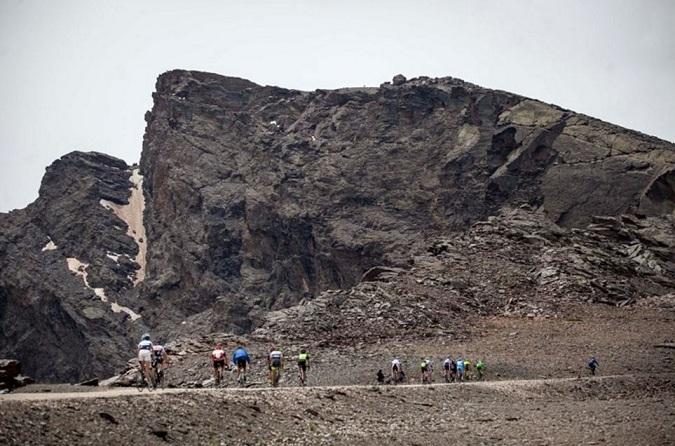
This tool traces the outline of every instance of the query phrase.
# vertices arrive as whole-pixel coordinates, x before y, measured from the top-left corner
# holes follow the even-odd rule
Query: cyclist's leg
[[[150,368],[150,363],[147,361],[143,361],[142,364],[142,372],[144,380],[146,386],[151,386],[152,384]]]
[[[215,385],[219,385],[221,380],[221,377],[220,368],[218,365],[218,363],[213,363],[213,369]]]
[[[145,386],[146,379],[145,378],[144,365],[144,361],[140,360],[138,362],[139,367],[139,371],[140,379],[139,385],[141,388]]]

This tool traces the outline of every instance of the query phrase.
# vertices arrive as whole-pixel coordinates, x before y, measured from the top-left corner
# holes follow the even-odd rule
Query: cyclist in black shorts
[[[298,356],[297,361],[299,373],[300,382],[303,387],[306,381],[306,371],[310,368],[309,361],[309,355],[305,349],[301,349],[300,353]]]
[[[240,345],[233,353],[232,358],[232,363],[236,366],[237,372],[237,383],[242,384],[246,382],[246,370],[247,366],[250,362],[250,358],[246,350]]]

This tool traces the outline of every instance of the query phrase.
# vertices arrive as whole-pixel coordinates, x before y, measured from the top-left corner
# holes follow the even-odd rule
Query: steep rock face
[[[673,144],[530,99],[482,88],[452,78],[407,80],[400,78],[379,87],[306,92],[259,86],[248,81],[199,72],[173,71],[159,77],[153,110],[148,113],[141,168],[148,181],[149,278],[144,290],[171,303],[171,311],[187,314],[211,308],[215,300],[228,302],[219,318],[226,328],[248,328],[250,322],[234,315],[282,307],[328,288],[352,287],[367,268],[379,264],[405,266],[411,252],[426,237],[464,229],[473,222],[498,212],[502,207],[526,204],[539,208],[551,220],[563,226],[584,226],[595,215],[617,215],[628,212],[660,215],[673,213]]]
[[[142,327],[138,314],[128,306],[140,309],[128,291],[133,289],[133,279],[139,267],[134,261],[139,249],[134,240],[126,234],[125,223],[101,204],[101,199],[122,205],[127,203],[132,185],[129,181],[131,170],[123,161],[102,154],[74,152],[61,158],[48,167],[40,189],[40,197],[25,209],[0,215],[0,356],[20,358],[27,372],[39,379],[74,380],[93,375],[108,373],[125,362],[132,347],[130,341]]]
[[[349,295],[349,306],[361,310],[361,298],[372,300],[384,314],[377,324],[409,315],[420,298],[430,299],[425,315],[440,311],[445,321],[457,321],[458,312],[487,311],[496,283],[453,287],[453,301],[445,301],[446,287],[419,286],[413,267],[434,241],[457,238],[456,248],[485,257],[499,249],[531,253],[508,237],[466,231],[476,222],[526,204],[535,211],[518,226],[577,228],[616,225],[597,247],[594,242],[567,237],[555,247],[565,261],[559,261],[546,244],[510,275],[496,258],[482,276],[444,260],[442,276],[508,277],[506,289],[533,291],[541,302],[560,300],[560,286],[579,291],[579,300],[590,294],[596,301],[629,304],[647,295],[660,295],[673,290],[673,262],[672,218],[675,207],[675,149],[672,144],[540,102],[448,78],[407,80],[401,76],[379,87],[307,92],[260,86],[245,80],[192,71],[172,71],[159,76],[153,110],[146,115],[147,126],[139,168],[102,154],[74,152],[56,161],[46,172],[38,200],[25,209],[0,215],[0,356],[21,359],[27,373],[39,379],[74,380],[111,373],[126,363],[141,332],[151,328],[153,335],[194,331],[304,330],[302,320],[280,328],[267,312],[309,302],[306,312],[295,308],[281,315],[311,315],[318,325],[346,319],[336,302]],[[373,295],[373,284],[358,284],[381,276],[382,271],[408,278],[402,293]],[[594,254],[579,264],[570,244],[589,246]],[[488,237],[493,244],[478,250],[470,237]],[[544,263],[540,276],[530,277],[529,269]],[[545,282],[534,288],[523,282],[544,278]],[[498,232],[515,223],[508,221],[495,227]],[[582,288],[574,288],[581,277],[589,278]],[[588,276],[607,275],[603,283]],[[478,296],[477,306],[463,304]],[[602,259],[618,255],[619,263]]]

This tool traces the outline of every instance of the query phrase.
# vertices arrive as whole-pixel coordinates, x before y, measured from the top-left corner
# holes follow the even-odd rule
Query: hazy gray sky
[[[501,89],[540,99],[675,142],[675,0],[581,0],[575,1],[523,0],[407,1],[385,0],[229,1],[225,0],[37,1],[0,0],[0,212],[24,206],[35,199],[45,166],[71,150],[97,150],[134,162],[140,157],[145,111],[150,108],[156,75],[173,68],[202,70],[246,78],[258,83],[306,90],[351,86],[376,86],[397,74],[457,77],[487,87]]]

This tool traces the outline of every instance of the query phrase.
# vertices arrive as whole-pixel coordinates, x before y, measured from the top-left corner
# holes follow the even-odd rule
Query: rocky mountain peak
[[[103,154],[72,152],[48,167],[38,199],[24,210],[0,215],[0,308],[0,355],[20,358],[28,373],[39,378],[78,379],[124,363],[140,331],[177,332],[187,319],[203,329],[245,333],[270,326],[269,315],[302,302],[330,303],[327,291],[369,293],[363,274],[376,266],[407,272],[428,246],[443,238],[463,240],[475,224],[524,205],[533,212],[523,219],[534,228],[548,222],[564,231],[583,230],[599,216],[613,219],[629,213],[646,228],[669,226],[675,204],[675,148],[673,144],[535,100],[484,88],[453,78],[397,77],[377,88],[346,88],[308,92],[261,85],[242,79],[195,71],[175,70],[159,75],[146,128],[139,167]],[[54,370],[44,370],[32,359],[47,351],[59,351]],[[659,284],[651,292],[664,292],[673,276],[668,263],[660,260]],[[605,298],[608,303],[639,301],[641,292],[631,287],[630,298]],[[649,247],[649,255],[668,256],[673,244]],[[441,292],[429,308],[473,308],[447,305]],[[396,296],[404,307],[416,298]],[[457,288],[457,299],[469,298],[464,288]],[[494,238],[501,243],[512,243],[509,238]]]

